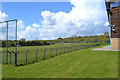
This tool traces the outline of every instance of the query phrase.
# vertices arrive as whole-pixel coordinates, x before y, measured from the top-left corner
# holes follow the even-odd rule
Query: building
[[[106,0],[105,4],[106,2],[107,13],[110,25],[111,33],[111,48],[114,50],[120,50],[120,1],[111,2],[110,0],[109,1],[107,0]]]
[[[26,39],[24,38],[19,39],[22,41],[26,41]]]

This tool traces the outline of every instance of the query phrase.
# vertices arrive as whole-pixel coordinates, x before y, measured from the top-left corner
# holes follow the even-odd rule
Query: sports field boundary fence
[[[38,62],[52,58],[60,55],[66,54],[71,52],[76,51],[83,49],[85,49],[93,47],[100,46],[100,44],[90,44],[88,45],[79,45],[75,46],[61,47],[52,48],[48,48],[40,49],[42,48],[38,49],[40,48],[36,49],[30,49],[17,51],[17,65],[16,66],[24,65],[29,64],[35,63]],[[4,54],[3,57],[2,64],[6,64],[15,65],[15,59],[16,55],[14,51],[8,51],[8,57],[4,57],[6,56]],[[8,60],[7,64],[6,61],[6,60]],[[9,59],[4,59],[7,58]]]

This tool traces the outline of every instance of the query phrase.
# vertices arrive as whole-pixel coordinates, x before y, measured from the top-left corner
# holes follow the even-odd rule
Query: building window
[[[120,1],[118,2],[112,3],[111,6],[112,8],[116,7],[120,7]]]

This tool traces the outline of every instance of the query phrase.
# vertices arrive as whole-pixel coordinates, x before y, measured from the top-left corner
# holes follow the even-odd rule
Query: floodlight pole
[[[7,46],[6,55],[6,64],[8,64],[8,21],[7,24],[7,37],[6,35],[7,39],[7,45],[6,48]]]
[[[15,54],[15,65],[17,65],[17,19],[12,19],[14,20],[9,20],[1,22],[0,23],[7,23],[7,38],[6,36],[7,40],[7,44],[6,48],[7,46],[6,52],[7,50],[6,55],[6,62],[8,65],[8,22],[16,21],[16,32],[15,30],[16,34],[15,32],[16,40],[14,41],[16,41]]]
[[[78,43],[78,35],[77,37],[78,33],[78,31],[76,36],[77,40],[77,45]]]
[[[110,27],[109,31],[110,29],[109,33],[110,31],[110,46],[111,44],[111,16],[112,14],[110,10],[111,10],[111,6],[110,3],[111,5],[110,1],[105,0],[106,7],[107,9],[108,19]]]
[[[109,13],[109,24],[111,25],[111,15]],[[110,46],[111,44],[111,27],[110,28]],[[110,7],[111,7],[111,6],[110,5]]]
[[[16,37],[16,42],[15,53],[16,53],[15,56],[15,65],[17,65],[17,19],[15,20],[16,22],[16,35],[15,33]]]

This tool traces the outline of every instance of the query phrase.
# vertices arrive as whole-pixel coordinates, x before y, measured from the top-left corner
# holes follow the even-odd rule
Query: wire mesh
[[[79,45],[75,46],[75,45],[73,46],[69,45],[71,46],[59,47],[50,47],[52,48],[47,47],[43,48],[44,47],[39,48],[37,47],[38,48],[34,47],[30,48],[29,47],[25,48],[18,48],[19,53],[17,55],[17,65],[22,65],[31,64],[36,62],[40,62],[40,61],[52,58],[60,55],[67,54],[67,53],[79,50],[88,48],[98,46],[100,46],[100,44],[92,44],[88,45]],[[7,50],[9,50],[8,57],[8,64],[10,64],[14,65],[15,63],[15,55],[12,51],[15,49],[11,48],[9,49]],[[2,63],[5,64],[6,64],[6,50],[3,49],[2,54],[3,59],[2,57]]]

